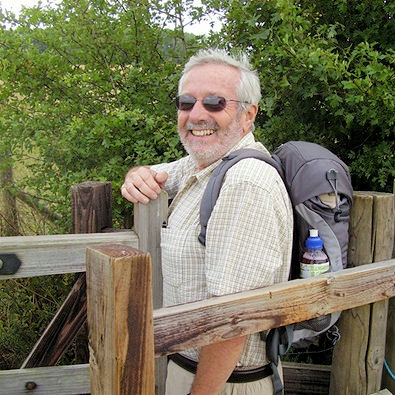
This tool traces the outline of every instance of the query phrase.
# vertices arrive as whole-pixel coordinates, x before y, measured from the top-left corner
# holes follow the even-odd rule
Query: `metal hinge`
[[[8,253],[10,254],[0,254],[0,275],[6,275],[15,274],[18,270],[22,263],[16,254],[12,253]]]

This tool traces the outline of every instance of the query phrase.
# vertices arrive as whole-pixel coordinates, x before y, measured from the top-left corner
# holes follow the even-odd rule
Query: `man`
[[[155,199],[164,187],[173,201],[169,208],[168,224],[161,235],[164,306],[180,304],[269,285],[288,280],[292,242],[292,212],[287,193],[280,177],[270,165],[256,159],[244,159],[227,171],[218,200],[208,223],[205,248],[199,242],[199,205],[210,175],[225,155],[237,149],[245,147],[266,151],[263,145],[254,141],[252,132],[261,94],[257,74],[252,71],[246,56],[232,57],[223,51],[210,49],[193,56],[186,65],[179,83],[179,95],[176,101],[178,112],[178,134],[189,155],[172,163],[133,168],[127,173],[121,194],[131,202],[147,203],[151,199]],[[166,387],[167,395],[271,394],[273,390],[263,343],[258,333],[187,351],[169,361]],[[243,382],[235,382],[233,370],[242,372]],[[193,374],[189,365],[197,365],[197,373]],[[259,374],[253,375],[250,371],[258,368]]]

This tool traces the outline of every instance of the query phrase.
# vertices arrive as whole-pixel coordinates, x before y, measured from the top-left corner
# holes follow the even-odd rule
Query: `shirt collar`
[[[253,134],[254,133],[250,132],[244,136],[235,146],[231,148],[225,156],[229,155],[232,152],[250,145],[256,142]]]

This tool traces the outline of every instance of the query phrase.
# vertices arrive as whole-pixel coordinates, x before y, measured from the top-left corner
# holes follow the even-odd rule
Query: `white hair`
[[[257,105],[261,98],[260,82],[257,72],[253,70],[246,54],[240,52],[235,55],[229,55],[225,50],[219,49],[207,49],[205,50],[201,50],[196,54],[192,56],[186,64],[179,82],[178,89],[180,95],[186,74],[193,68],[200,65],[209,64],[221,64],[233,67],[240,71],[240,82],[237,88],[237,95],[240,102],[241,110],[246,108],[246,103]]]

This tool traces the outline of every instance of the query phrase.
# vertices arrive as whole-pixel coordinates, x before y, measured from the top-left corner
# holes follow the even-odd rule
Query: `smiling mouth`
[[[201,137],[202,136],[207,136],[211,135],[216,131],[213,129],[205,129],[201,130],[190,130],[191,134],[195,136]]]

